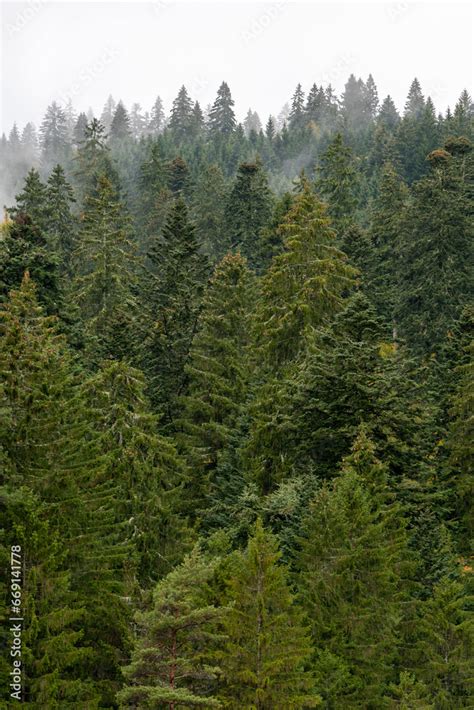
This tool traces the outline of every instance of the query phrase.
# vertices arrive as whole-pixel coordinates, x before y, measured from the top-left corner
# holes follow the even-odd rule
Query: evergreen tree
[[[257,328],[264,356],[275,369],[292,360],[303,349],[302,344],[308,328],[318,325],[341,307],[343,294],[353,285],[356,271],[345,263],[345,255],[334,246],[334,233],[331,229],[324,208],[311,190],[309,184],[305,181],[302,192],[294,199],[294,204],[282,221],[281,228],[285,240],[283,252],[275,256],[262,282],[262,296],[257,315]]]
[[[374,455],[374,447],[362,431],[354,444],[353,452],[345,461],[340,475],[331,486],[324,485],[315,497],[303,526],[304,535],[299,563],[301,572],[300,581],[304,606],[311,624],[315,653],[314,663],[317,686],[323,696],[326,707],[365,708],[381,708],[384,689],[393,677],[398,631],[407,594],[405,581],[408,555],[406,534],[400,509],[387,495],[387,469]]]
[[[193,475],[191,483],[194,510],[208,492],[221,455],[229,444],[247,393],[248,377],[248,355],[251,311],[255,294],[253,277],[243,257],[229,254],[217,266],[204,295],[196,335],[193,341],[186,370],[188,377],[188,389],[183,401],[182,439]]]
[[[175,418],[178,398],[183,394],[187,379],[185,368],[194,335],[207,273],[207,260],[200,254],[194,226],[188,219],[188,211],[184,200],[180,197],[176,201],[170,212],[162,234],[163,239],[153,244],[148,255],[150,265],[147,278],[142,282],[146,290],[141,294],[145,312],[146,331],[141,349],[141,363],[148,376],[151,399],[156,410],[164,414],[167,424]]]
[[[239,166],[234,184],[230,191],[226,205],[226,213],[227,229],[230,239],[232,248],[239,248],[252,267],[258,267],[261,260],[261,237],[262,229],[268,224],[272,214],[272,195],[268,186],[268,180],[260,161],[253,163],[244,163]]]
[[[367,256],[365,265],[366,273],[367,291],[378,310],[390,323],[393,319],[395,305],[398,298],[398,259],[405,214],[409,199],[408,190],[391,163],[386,163],[383,167],[381,174],[378,192],[372,204],[371,211],[371,221],[369,230],[370,242],[370,252]]]
[[[165,116],[162,99],[158,96],[153,105],[151,112],[151,116],[150,121],[148,125],[148,131],[151,135],[156,136],[162,132],[164,128],[165,122]]]
[[[49,173],[54,165],[63,163],[69,158],[68,131],[66,116],[62,108],[54,101],[48,108],[41,125],[40,130],[41,162],[44,168]]]
[[[217,164],[212,163],[204,168],[198,179],[193,193],[192,210],[192,215],[196,225],[196,234],[199,242],[210,259],[216,262],[222,258],[230,245],[227,236],[227,227],[225,219],[225,205],[227,185],[221,169]]]
[[[0,288],[3,296],[7,295],[10,290],[19,288],[25,271],[29,271],[37,282],[39,299],[49,313],[58,313],[61,307],[61,295],[59,281],[59,261],[45,230],[48,223],[47,194],[46,187],[40,180],[38,172],[33,169],[26,176],[24,190],[16,197],[17,205],[7,211],[13,218],[7,223],[3,236],[0,254]]]
[[[474,629],[472,615],[472,573],[469,569],[464,580],[443,579],[435,588],[432,597],[423,604],[420,621],[417,627],[419,638],[413,652],[415,659],[414,664],[417,677],[424,682],[429,690],[433,706],[437,710],[454,710],[460,708],[469,708],[474,701],[472,656],[474,643]]]
[[[81,313],[85,326],[89,356],[94,359],[111,355],[121,357],[129,352],[128,331],[135,305],[132,289],[134,278],[133,270],[134,248],[130,238],[129,221],[110,181],[107,177],[103,176],[98,179],[98,197],[88,197],[77,246],[74,255],[76,278],[74,287],[75,297],[81,308]]]
[[[105,133],[109,134],[114,115],[116,111],[117,105],[111,94],[109,95],[102,112],[100,118],[100,122],[104,129]]]
[[[74,172],[75,182],[78,188],[79,198],[83,204],[87,197],[97,196],[98,181],[100,176],[105,175],[118,187],[118,176],[111,162],[109,149],[106,145],[105,127],[97,119],[93,119],[85,125],[83,138],[78,146],[78,150],[75,159],[76,166]]]
[[[429,175],[417,183],[413,192],[413,202],[407,214],[406,224],[400,249],[398,287],[399,297],[396,312],[401,334],[418,353],[426,353],[438,347],[472,293],[472,283],[468,266],[472,261],[472,189],[474,173],[472,145],[466,140],[446,143],[447,150],[435,150],[429,156],[431,167]]]
[[[126,537],[135,550],[135,560],[129,560],[129,574],[136,573],[141,587],[148,587],[161,576],[170,571],[180,557],[186,542],[185,522],[178,516],[183,507],[178,500],[185,478],[185,468],[171,441],[157,433],[158,427],[157,419],[151,412],[144,392],[146,383],[141,372],[123,362],[111,362],[105,361],[97,374],[87,381],[87,390],[91,407],[95,415],[95,431],[101,435],[101,448],[107,459],[106,475],[115,483],[114,503],[117,526],[128,520]]]
[[[47,228],[50,242],[60,261],[60,271],[64,274],[71,275],[71,258],[74,247],[77,230],[77,222],[71,211],[72,205],[76,202],[71,185],[66,180],[64,171],[61,166],[57,165],[49,176],[47,184],[47,207],[48,223]]]
[[[301,84],[298,84],[292,98],[291,109],[288,118],[288,125],[291,130],[301,130],[305,124],[305,116],[304,93]]]
[[[219,628],[222,611],[212,604],[209,585],[215,572],[216,564],[205,559],[196,547],[192,554],[186,557],[183,562],[158,583],[153,596],[153,607],[150,611],[138,612],[135,619],[140,634],[137,638],[131,664],[123,670],[129,684],[117,694],[121,708],[152,707],[166,707],[172,710],[178,707],[190,707],[217,708],[222,706],[215,696],[215,681],[219,671],[217,664],[217,647],[222,638]]]
[[[169,127],[173,135],[177,142],[182,142],[190,136],[190,131],[193,121],[193,104],[187,92],[186,88],[182,86],[175,100],[173,101],[169,123]]]
[[[227,136],[233,133],[236,126],[236,121],[233,108],[234,104],[229,87],[226,82],[222,82],[213,105],[210,112],[208,124],[211,135],[222,135]]]
[[[131,134],[130,118],[121,100],[119,101],[115,110],[110,127],[109,137],[111,141],[123,140],[129,137]]]
[[[328,213],[340,239],[354,221],[358,198],[358,179],[354,164],[354,158],[351,148],[345,144],[342,134],[338,133],[322,156],[318,171],[319,175],[316,185],[318,191],[328,203]]]
[[[234,602],[224,623],[228,638],[223,653],[222,664],[225,687],[222,692],[225,707],[234,708],[253,707],[259,710],[270,710],[277,707],[293,708],[314,707],[319,704],[311,675],[304,666],[311,653],[311,647],[301,613],[290,591],[284,566],[279,561],[281,556],[275,537],[266,532],[259,520],[245,552],[241,554],[237,568],[229,581],[229,598]]]

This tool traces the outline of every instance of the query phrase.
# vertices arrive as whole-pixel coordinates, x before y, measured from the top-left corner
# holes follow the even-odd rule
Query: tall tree
[[[48,108],[41,125],[40,131],[41,158],[44,169],[48,172],[58,163],[63,164],[69,157],[68,132],[66,116],[62,108],[54,101]]]
[[[316,184],[317,190],[328,203],[328,212],[340,239],[343,237],[344,233],[354,221],[358,200],[358,178],[352,150],[344,141],[342,134],[338,133],[322,156],[318,171],[318,178]]]
[[[183,85],[172,105],[171,116],[169,122],[169,127],[173,135],[178,142],[186,140],[190,135],[190,130],[192,126],[193,118],[193,104],[184,85]]]
[[[386,467],[374,456],[374,447],[362,431],[354,445],[353,452],[345,461],[341,473],[331,486],[324,485],[314,500],[303,525],[304,535],[299,563],[301,572],[300,582],[304,607],[310,620],[315,651],[314,664],[317,684],[327,707],[382,708],[384,690],[392,679],[399,628],[407,595],[406,578],[409,559],[405,526],[400,509],[386,494]]]
[[[226,207],[226,217],[228,234],[233,248],[239,248],[244,256],[249,260],[249,264],[254,268],[259,266],[261,261],[262,239],[262,229],[269,224],[272,213],[272,194],[269,188],[267,176],[260,161],[253,163],[244,163],[239,166],[235,180],[228,197]]]
[[[237,568],[229,581],[229,598],[234,602],[224,623],[228,638],[222,657],[223,676],[225,685],[222,694],[225,706],[231,708],[254,707],[259,710],[270,710],[277,707],[293,708],[314,707],[320,703],[314,689],[313,679],[304,666],[312,651],[302,615],[289,588],[287,573],[280,561],[281,554],[275,537],[264,530],[259,520],[245,552],[241,554]]]
[[[254,277],[247,266],[246,261],[240,254],[227,254],[216,268],[204,295],[196,335],[193,341],[186,370],[188,377],[188,389],[183,401],[182,432],[180,436],[188,456],[192,478],[191,484],[193,507],[197,507],[209,493],[210,486],[222,453],[229,444],[246,396],[249,376],[248,351],[250,343],[250,319],[255,293]]]
[[[183,394],[187,378],[185,366],[188,361],[191,344],[196,331],[198,316],[207,273],[207,261],[200,252],[193,224],[189,221],[187,206],[180,196],[172,208],[163,231],[162,239],[153,244],[148,255],[149,261],[148,275],[143,282],[142,301],[145,314],[146,331],[141,348],[141,360],[143,368],[149,378],[150,395],[155,408],[164,414],[168,425],[176,416],[178,398]]]
[[[77,220],[71,210],[76,200],[71,186],[66,179],[63,168],[58,164],[53,170],[48,179],[46,197],[48,221],[47,230],[53,250],[58,254],[60,270],[65,275],[71,275],[71,259],[77,233]]]
[[[94,359],[112,355],[120,357],[127,354],[129,345],[129,336],[127,332],[130,326],[135,303],[132,288],[134,280],[134,246],[131,240],[129,220],[109,179],[103,175],[98,181],[97,196],[91,196],[86,199],[86,206],[76,250],[74,254],[76,277],[74,288],[75,296],[81,307],[81,314],[85,324],[85,329],[90,356]]]
[[[414,186],[412,204],[408,212],[400,250],[398,288],[399,297],[396,312],[401,334],[418,353],[427,353],[438,347],[472,293],[472,280],[469,273],[469,264],[473,261],[472,246],[473,242],[472,193],[474,170],[472,146],[468,140],[454,139],[446,144],[446,150],[435,150],[428,156],[431,168],[429,175]]]
[[[234,104],[229,87],[226,82],[222,82],[217,93],[217,96],[211,109],[209,116],[208,124],[211,135],[220,135],[228,136],[235,130],[236,124],[235,114],[233,108]]]
[[[110,127],[109,137],[111,141],[117,141],[127,139],[131,134],[130,117],[122,101],[119,101],[115,110]]]

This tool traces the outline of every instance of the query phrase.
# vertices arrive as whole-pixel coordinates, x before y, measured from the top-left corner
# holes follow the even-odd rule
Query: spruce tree
[[[436,350],[472,294],[472,279],[469,272],[469,266],[474,259],[473,252],[472,188],[474,176],[474,167],[472,146],[468,140],[454,140],[446,144],[447,150],[435,150],[428,156],[431,168],[428,176],[418,182],[414,188],[412,205],[407,214],[403,238],[400,247],[396,316],[400,333],[419,355]]]
[[[225,219],[225,202],[227,194],[227,185],[221,169],[217,164],[212,163],[204,169],[199,177],[194,191],[191,210],[196,226],[196,235],[205,252],[213,262],[218,262],[224,255],[230,245],[227,235],[227,225]]]
[[[162,99],[158,96],[155,101],[152,108],[150,121],[147,128],[148,131],[151,135],[156,136],[163,131],[165,123],[165,116]]]
[[[330,223],[323,205],[318,200],[306,181],[301,193],[297,195],[291,208],[284,218],[280,228],[285,240],[282,253],[276,255],[262,281],[262,295],[257,314],[257,331],[264,357],[275,369],[293,359],[301,350],[307,329],[323,322],[342,306],[344,292],[353,287],[356,271],[346,263],[345,255],[336,248],[334,231],[330,227]]]
[[[188,361],[191,344],[196,331],[198,316],[207,273],[207,260],[200,252],[193,224],[189,221],[187,206],[180,196],[172,208],[163,231],[162,239],[153,244],[148,255],[149,267],[142,283],[141,301],[143,305],[145,329],[140,355],[142,366],[149,379],[149,391],[154,408],[165,415],[165,420],[168,424],[175,418],[178,398],[183,394],[187,380],[185,366]]]
[[[47,184],[46,207],[48,218],[47,230],[50,242],[60,261],[60,271],[64,274],[71,275],[71,258],[74,247],[77,230],[77,220],[70,210],[76,201],[71,185],[67,182],[64,171],[61,166],[57,165],[49,176]]]
[[[213,105],[210,111],[208,125],[211,135],[221,135],[228,136],[234,132],[236,125],[235,114],[233,108],[234,104],[229,87],[226,82],[222,82]]]
[[[401,510],[387,492],[387,467],[376,458],[373,445],[362,430],[355,442],[352,453],[344,462],[341,473],[329,487],[326,483],[316,495],[303,525],[302,549],[299,559],[302,600],[310,622],[315,649],[314,666],[317,686],[322,694],[327,707],[366,708],[375,710],[383,706],[384,690],[392,679],[401,618],[407,597],[406,576],[409,572],[407,538]]]
[[[121,100],[119,101],[115,110],[110,127],[109,137],[111,141],[117,141],[126,139],[131,136],[130,118]]]
[[[62,164],[69,158],[70,148],[68,141],[68,132],[66,115],[63,110],[54,100],[47,110],[41,125],[39,133],[40,134],[41,160],[43,168],[49,173],[53,166],[59,163]]]
[[[226,216],[227,228],[232,248],[239,248],[254,269],[259,267],[261,260],[261,239],[262,229],[269,224],[272,213],[273,201],[266,174],[260,161],[253,163],[244,163],[239,166],[234,184],[230,191],[226,205]]]
[[[472,569],[468,568],[463,578],[457,579],[443,578],[434,589],[432,597],[423,603],[420,612],[420,619],[416,627],[418,640],[412,650],[413,666],[416,676],[425,683],[430,692],[431,699],[436,710],[454,710],[471,707],[474,701],[474,671],[472,661],[474,642],[474,626],[472,616]]]
[[[250,319],[255,293],[254,279],[246,264],[246,260],[239,254],[228,254],[217,266],[205,292],[197,327],[197,333],[193,341],[186,370],[188,381],[187,393],[183,399],[182,432],[180,436],[186,451],[192,474],[191,484],[193,507],[203,504],[203,496],[209,495],[209,488],[223,451],[229,446],[247,391],[249,375],[248,350],[250,343]]]
[[[121,708],[167,708],[190,707],[217,708],[222,706],[215,696],[215,680],[219,673],[217,648],[222,638],[219,628],[222,611],[212,604],[209,585],[215,572],[216,563],[208,561],[196,547],[193,552],[183,562],[158,583],[153,595],[153,607],[150,611],[138,612],[134,618],[139,631],[132,657],[131,664],[123,669],[128,683],[117,695]]]
[[[190,135],[193,119],[193,104],[187,92],[186,88],[182,86],[175,100],[173,101],[169,123],[169,127],[176,141],[181,142],[185,141]]]
[[[316,183],[317,190],[328,203],[328,212],[340,240],[350,225],[354,222],[358,200],[358,179],[352,150],[344,141],[342,134],[338,133],[322,156],[318,170],[319,176]]]
[[[304,94],[301,84],[298,84],[292,98],[291,108],[288,119],[288,125],[291,130],[301,130],[305,124],[305,117]]]
[[[94,359],[111,355],[120,357],[127,354],[130,344],[127,340],[127,330],[130,326],[135,303],[132,287],[134,280],[133,267],[134,247],[130,237],[129,220],[108,177],[103,176],[98,179],[98,192],[97,197],[88,196],[77,246],[74,255],[76,277],[74,287],[75,297],[81,308],[81,315],[84,320],[89,356]]]
[[[59,259],[52,242],[48,237],[46,230],[49,224],[48,217],[47,191],[36,170],[32,169],[26,177],[24,190],[16,197],[17,205],[6,211],[12,218],[5,226],[0,255],[0,289],[4,298],[11,289],[18,289],[22,281],[25,271],[29,271],[37,283],[39,299],[50,314],[58,314],[61,309],[62,301],[59,279]]]
[[[233,603],[225,620],[225,629],[228,639],[223,650],[222,663],[224,686],[222,693],[225,707],[234,708],[253,707],[259,710],[271,710],[277,707],[293,708],[314,707],[319,704],[319,699],[314,690],[313,680],[305,665],[311,654],[311,647],[302,615],[289,588],[287,573],[280,561],[281,554],[274,536],[264,530],[259,520],[245,552],[240,555],[239,563],[229,581],[228,597]]]

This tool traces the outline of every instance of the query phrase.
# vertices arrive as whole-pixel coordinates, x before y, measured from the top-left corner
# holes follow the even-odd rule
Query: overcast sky
[[[34,0],[27,2],[2,2],[1,130],[8,131],[16,120],[20,128],[29,120],[39,124],[46,107],[53,99],[64,103],[70,96],[77,111],[91,109],[98,115],[109,93],[129,106],[137,101],[148,111],[158,93],[164,101],[167,112],[182,83],[204,107],[213,100],[221,80],[229,82],[240,120],[250,106],[264,121],[270,113],[277,115],[300,81],[307,92],[312,83],[332,83],[339,94],[351,72],[365,79],[372,72],[381,98],[390,93],[401,109],[411,80],[417,75],[426,95],[431,94],[438,111],[454,105],[462,89],[473,87],[472,10],[469,3],[400,2],[303,2],[287,0],[268,2],[184,2],[180,0],[156,0],[152,2],[50,2]]]

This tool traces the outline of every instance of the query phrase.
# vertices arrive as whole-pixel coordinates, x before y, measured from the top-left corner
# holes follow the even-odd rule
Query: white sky
[[[155,0],[151,2],[48,2],[41,0],[27,2],[1,2],[1,95],[0,130],[9,131],[15,119],[21,128],[30,119],[38,125],[47,105],[54,99],[63,103],[70,96],[77,111],[91,109],[98,115],[109,93],[116,99],[122,98],[127,107],[136,100],[148,111],[158,93],[164,101],[166,113],[183,82],[203,107],[212,102],[222,80],[229,82],[240,120],[251,106],[265,122],[269,113],[277,114],[301,81],[306,92],[312,83],[332,83],[339,94],[351,72],[365,79],[372,72],[382,99],[388,92],[402,109],[410,82],[417,75],[426,95],[431,94],[438,111],[454,105],[463,87],[473,92],[473,12],[470,3],[442,2],[303,2],[288,0],[268,2],[185,2],[181,0]]]

